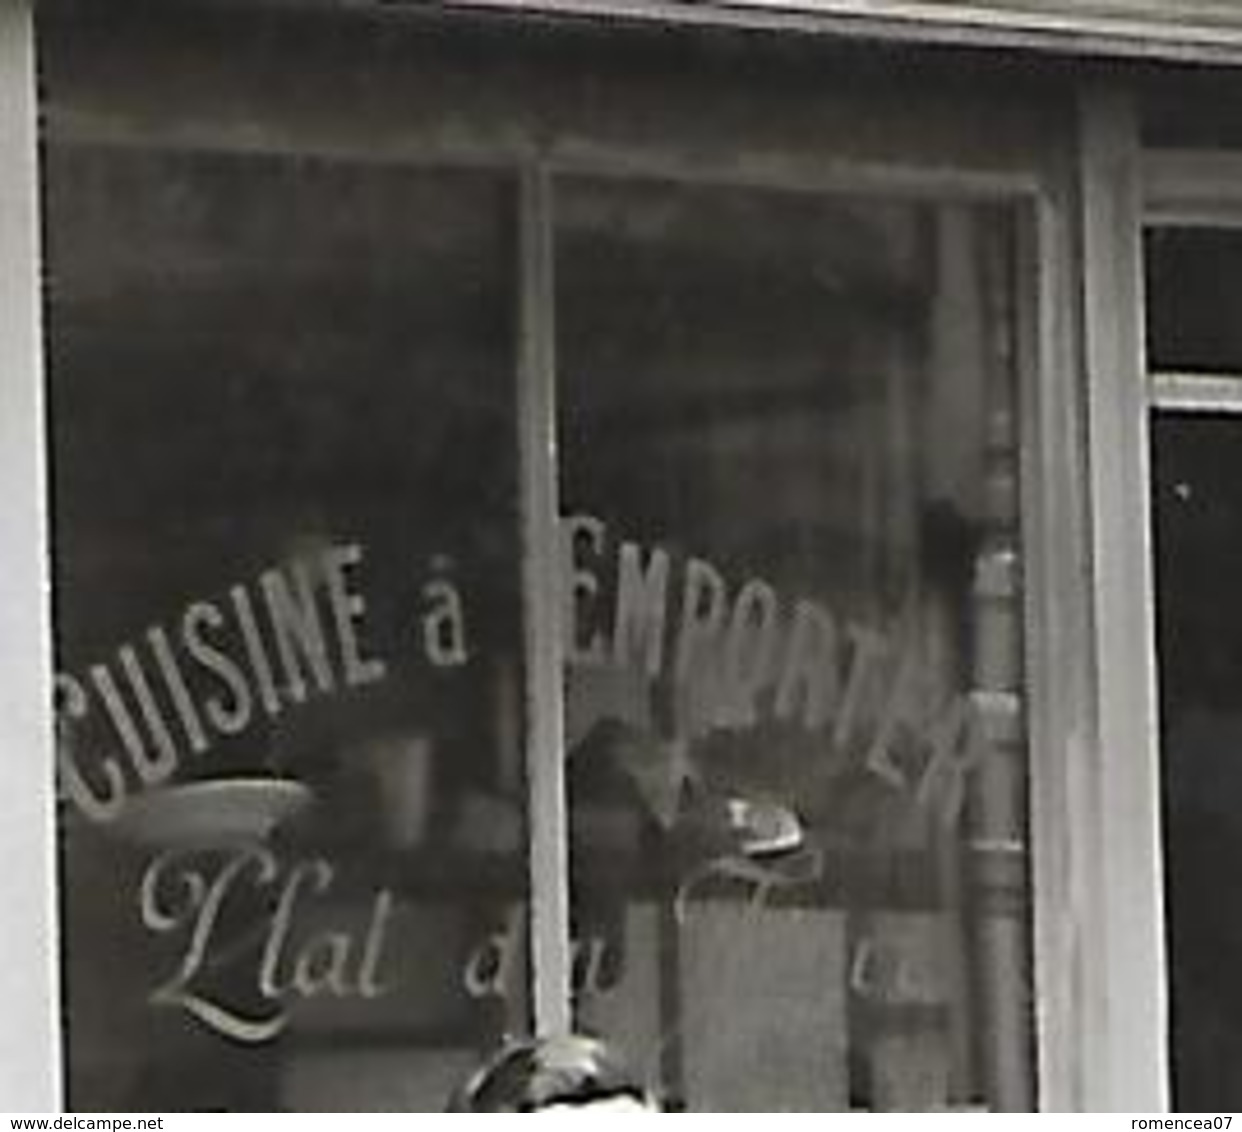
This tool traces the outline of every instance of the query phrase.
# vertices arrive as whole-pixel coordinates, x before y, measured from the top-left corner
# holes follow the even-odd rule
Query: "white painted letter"
[[[365,658],[360,655],[356,624],[365,617],[366,605],[364,598],[350,589],[347,570],[362,561],[362,549],[357,543],[330,547],[324,554],[324,565],[347,681],[350,686],[359,686],[377,682],[383,679],[387,671],[385,663],[379,658]]]
[[[639,546],[627,540],[620,548],[613,645],[613,663],[619,667],[627,666],[637,654],[642,660],[642,669],[650,680],[659,675],[663,662],[670,559],[667,552],[659,548],[652,549],[645,571],[641,561],[642,552]]]

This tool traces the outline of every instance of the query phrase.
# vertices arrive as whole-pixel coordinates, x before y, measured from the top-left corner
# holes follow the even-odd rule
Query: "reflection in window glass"
[[[515,474],[508,185],[489,177],[271,156],[58,144],[48,145],[49,314],[69,1105],[80,1110],[440,1110],[451,1086],[506,1027],[522,1023],[521,937],[525,892]]]
[[[746,190],[564,180],[556,193],[557,311],[568,599],[567,727],[572,814],[576,1005],[583,1024],[619,1036],[685,1111],[810,1111],[1031,1106],[1026,824],[1013,350],[1013,232],[1000,210],[881,203]]]

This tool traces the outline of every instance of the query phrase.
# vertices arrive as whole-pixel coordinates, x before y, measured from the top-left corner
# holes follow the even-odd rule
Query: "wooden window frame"
[[[1108,794],[1127,739],[1151,746],[1150,687],[1142,664],[1135,670],[1124,619],[1150,599],[1150,579],[1111,581],[1130,545],[1111,506],[1121,499],[1130,518],[1142,507],[1126,479],[1141,451],[1125,375],[1132,376],[1133,322],[1107,330],[1098,305],[1127,286],[1103,262],[1130,213],[1110,214],[1108,163],[1126,129],[1123,113],[1095,102],[1084,109],[1081,212],[1068,171],[1043,167],[1036,157],[1014,172],[963,166],[957,157],[847,154],[831,162],[780,161],[771,177],[744,175],[746,184],[1009,203],[1021,216],[1022,493],[1031,771],[1030,851],[1034,901],[1035,1017],[1040,1109],[1152,1110],[1165,1106],[1160,956],[1155,941],[1130,960],[1123,903],[1137,892],[1146,930],[1159,925],[1159,907],[1152,905],[1148,777],[1118,800]],[[0,905],[10,911],[0,947],[6,1007],[0,1026],[0,1097],[5,1108],[53,1111],[62,1105],[59,958],[54,909],[54,748],[50,712],[51,647],[38,248],[36,97],[31,0],[0,0],[0,134],[11,190],[0,196],[0,316],[5,346],[0,356],[0,473],[17,508],[6,509],[0,537],[0,574],[6,587],[0,649],[0,695],[11,757],[5,870],[0,871]],[[650,149],[574,157],[535,148],[497,158],[521,172],[520,427],[525,539],[523,586],[529,609],[542,612],[526,646],[544,661],[527,679],[527,746],[531,759],[534,994],[537,1027],[557,1030],[570,1018],[567,849],[555,563],[555,328],[552,321],[551,178],[560,173],[645,175],[737,184],[737,163],[671,162]],[[1076,308],[1079,239],[1087,245],[1087,312]],[[1125,853],[1132,836],[1143,850],[1136,863]],[[1120,424],[1105,423],[1119,404],[1127,408]],[[1125,679],[1100,677],[1121,662]],[[1125,816],[1143,814],[1136,836]],[[1124,712],[1138,703],[1140,716],[1127,724]],[[461,158],[432,152],[424,160]]]
[[[29,0],[0,1],[0,159],[5,181],[0,197],[0,476],[6,502],[0,510],[0,717],[3,721],[5,809],[0,828],[0,903],[4,923],[0,946],[0,1108],[25,1111],[54,1111],[60,1098],[59,957],[55,927],[54,793],[50,630],[44,394],[41,336],[37,191],[37,118],[32,8]]]
[[[1113,1088],[1117,1075],[1095,1075],[1110,1054],[1096,1014],[1083,1010],[1083,980],[1109,981],[1110,957],[1091,953],[1080,929],[1099,905],[1100,880],[1093,872],[1098,850],[1090,835],[1095,815],[1081,806],[1078,791],[1083,761],[1098,765],[1099,687],[1091,661],[1100,645],[1092,633],[1094,598],[1082,585],[1091,555],[1086,517],[1092,503],[1082,477],[1086,430],[1076,359],[1075,319],[1066,298],[1074,294],[1074,212],[1068,187],[1030,174],[1001,175],[904,165],[843,162],[828,174],[780,172],[769,179],[646,155],[537,162],[526,182],[541,185],[542,206],[525,214],[546,225],[555,214],[551,186],[558,176],[633,177],[829,194],[886,193],[896,199],[1004,204],[1014,208],[1020,228],[1018,339],[1025,654],[1030,782],[1029,862],[1034,909],[1032,942],[1038,1110],[1157,1108],[1164,1094],[1157,1088],[1137,1096],[1132,1078],[1125,1089]],[[532,899],[549,901],[542,923],[553,939],[532,938],[532,950],[566,965],[541,976],[550,993],[569,993],[567,871],[532,876]],[[543,780],[547,814],[532,813],[532,837],[564,828],[565,784]],[[551,340],[533,352],[552,370],[547,379],[555,389],[555,348]],[[551,649],[543,655],[557,668],[535,683],[559,689],[560,655]],[[546,256],[550,238],[541,233],[522,242]],[[529,265],[525,272],[547,285],[552,266]],[[544,1010],[549,1018],[569,1018],[569,999]],[[556,334],[552,316],[533,319],[537,333]],[[532,859],[552,860],[555,846],[533,847]],[[559,712],[550,695],[536,711]],[[543,412],[554,412],[554,395],[543,399]]]
[[[1242,155],[1224,151],[1160,150],[1142,155],[1143,230],[1165,227],[1242,231]],[[1150,407],[1169,411],[1242,414],[1242,373],[1198,372],[1172,372],[1152,369],[1144,362]]]
[[[1128,307],[1136,312],[1135,345],[1129,378],[1132,389],[1140,391],[1137,406],[1132,391],[1125,396],[1142,452],[1134,454],[1137,488],[1127,493],[1132,506],[1140,508],[1145,548],[1135,545],[1130,549],[1145,556],[1133,584],[1135,601],[1141,601],[1147,611],[1144,618],[1148,636],[1142,662],[1152,701],[1148,712],[1150,735],[1144,754],[1152,762],[1147,778],[1159,775],[1155,622],[1154,551],[1150,457],[1150,424],[1155,412],[1169,412],[1242,416],[1242,373],[1164,371],[1152,369],[1146,352],[1145,313],[1145,286],[1142,252],[1143,237],[1150,228],[1169,227],[1242,230],[1242,155],[1226,152],[1167,149],[1141,150],[1137,141],[1137,115],[1131,105],[1126,128],[1135,191],[1128,200],[1126,224],[1131,230],[1130,272],[1135,279],[1129,290]],[[1162,1019],[1163,1071],[1167,1102],[1171,1093],[1171,1067],[1169,1061],[1167,1019]],[[1163,1010],[1167,1014],[1167,964],[1162,964],[1160,992]],[[1159,828],[1159,796],[1151,802],[1154,812],[1149,824]],[[1163,904],[1163,871],[1158,867],[1154,878]]]
[[[839,38],[1027,50],[1079,57],[1102,57],[1226,64],[1242,63],[1242,14],[1227,11],[1215,0],[1179,0],[1176,6],[1157,0],[1067,0],[1059,6],[1046,0],[448,0],[450,7],[514,10],[564,16],[819,34]]]
[[[1217,152],[1142,149],[1138,100],[1125,88],[1088,89],[1083,97],[1080,171],[1083,253],[1083,344],[1089,405],[1092,530],[1098,708],[1099,764],[1081,785],[1097,821],[1098,867],[1085,883],[1101,898],[1098,910],[1084,922],[1091,991],[1087,1007],[1095,1016],[1094,1037],[1084,1048],[1100,1060],[1093,1063],[1102,1107],[1114,1110],[1168,1111],[1171,1100],[1160,771],[1158,675],[1156,654],[1150,427],[1153,412],[1242,413],[1242,375],[1151,371],[1146,351],[1143,235],[1157,226],[1242,228],[1242,158]]]
[[[1088,975],[1084,1008],[1091,1020],[1088,1049],[1095,1102],[1084,1107],[1112,1111],[1167,1111],[1169,1103],[1168,1026],[1154,618],[1148,396],[1143,322],[1142,227],[1144,205],[1139,120],[1135,101],[1125,89],[1089,88],[1082,95],[1080,146],[1083,351],[1088,405],[1097,716],[1097,758],[1085,764],[1079,783],[1084,814],[1072,822],[1083,838],[1095,839],[1096,861],[1079,879],[1097,899],[1080,924]]]

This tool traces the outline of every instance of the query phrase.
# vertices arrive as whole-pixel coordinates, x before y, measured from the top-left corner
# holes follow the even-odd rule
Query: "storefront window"
[[[69,1104],[86,1110],[436,1109],[485,1048],[523,1022],[525,873],[515,433],[510,306],[512,188],[506,178],[299,157],[56,143],[47,148],[48,270]]]
[[[685,168],[694,115],[671,141],[564,62],[554,33],[517,68],[497,46],[482,96],[466,31],[389,12],[184,2],[92,26],[87,4],[57,0],[43,15],[45,224],[67,1104],[75,1110],[435,1110],[497,1044],[568,1012],[629,1055],[675,1112],[1029,1108],[1034,1102],[1020,412],[1018,216],[1006,203],[829,192],[578,174],[596,145],[646,146],[647,163]]]
[[[1029,1106],[1026,826],[1013,332],[1013,225],[1005,211],[742,189],[567,178],[556,193],[557,313],[569,625],[566,723],[572,823],[576,1003],[584,1023],[617,1034],[642,1055],[676,1107],[701,1113]]]

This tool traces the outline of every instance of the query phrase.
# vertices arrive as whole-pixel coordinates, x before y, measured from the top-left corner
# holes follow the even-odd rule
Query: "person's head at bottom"
[[[502,1050],[479,1071],[453,1099],[447,1112],[501,1113],[505,1112],[566,1113],[582,1111],[652,1113],[661,1111],[653,1098],[631,1073],[615,1052],[598,1040],[577,1034],[515,1043]]]

